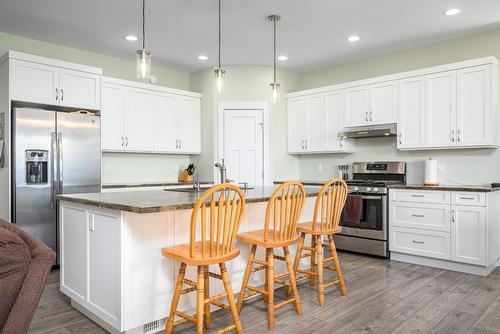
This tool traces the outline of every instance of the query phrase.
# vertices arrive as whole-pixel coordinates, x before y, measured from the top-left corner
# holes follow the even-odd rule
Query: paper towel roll
[[[425,161],[425,170],[424,185],[427,185],[434,186],[439,184],[438,177],[438,162],[439,161],[430,159]]]

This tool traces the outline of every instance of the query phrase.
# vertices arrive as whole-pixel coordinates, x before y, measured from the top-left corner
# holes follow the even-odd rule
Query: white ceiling
[[[500,0],[223,0],[223,65],[267,66],[272,64],[272,24],[266,20],[269,14],[278,13],[283,17],[278,26],[278,54],[287,54],[289,61],[279,62],[279,66],[291,70],[302,72],[441,41],[500,27]],[[135,59],[135,50],[140,48],[140,41],[131,43],[124,39],[125,35],[132,33],[140,37],[141,0],[0,0],[0,31],[45,41],[131,59]],[[216,64],[217,48],[217,0],[146,0],[147,12],[147,46],[152,52],[154,64],[190,71],[211,67]],[[443,16],[443,11],[449,8],[461,8],[463,13],[451,17]],[[359,35],[362,39],[356,43],[347,43],[346,38],[353,34]],[[201,62],[197,58],[201,54],[208,55],[209,61]]]

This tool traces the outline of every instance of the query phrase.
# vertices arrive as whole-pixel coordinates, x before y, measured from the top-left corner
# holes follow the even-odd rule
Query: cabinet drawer
[[[453,192],[452,195],[452,204],[462,205],[481,206],[486,206],[486,195],[485,193],[463,192]]]
[[[450,230],[450,222],[451,218],[450,213],[450,205],[444,204],[411,203],[408,202],[390,202],[390,225],[395,226],[420,229],[449,232]]]
[[[422,191],[414,190],[402,190],[398,189],[392,190],[391,188],[390,193],[390,199],[394,201],[416,202],[423,203],[448,204],[450,203],[450,192],[442,191],[438,191],[420,190]]]
[[[446,232],[429,231],[410,229],[411,228],[390,227],[390,250],[395,252],[430,257],[440,259],[451,260],[451,253],[450,234]]]

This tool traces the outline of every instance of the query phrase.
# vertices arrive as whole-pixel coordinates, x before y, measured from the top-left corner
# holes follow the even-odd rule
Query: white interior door
[[[224,109],[223,138],[223,155],[227,169],[227,177],[237,182],[247,182],[251,186],[258,186],[264,184],[264,151],[263,110],[259,109],[238,110]]]

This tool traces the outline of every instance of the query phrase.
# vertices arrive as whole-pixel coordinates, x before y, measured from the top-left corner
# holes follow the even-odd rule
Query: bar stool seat
[[[217,264],[222,262],[226,262],[235,258],[239,256],[240,252],[238,248],[234,248],[227,254],[220,256],[215,256],[208,258],[202,258],[203,250],[203,246],[201,241],[194,243],[194,248],[193,257],[190,257],[190,244],[188,243],[180,245],[176,245],[175,247],[163,248],[162,251],[163,256],[168,257],[172,259],[191,266],[208,265]]]
[[[276,242],[273,238],[274,230],[268,230],[270,237],[266,240],[265,233],[266,235],[265,229],[260,230],[242,233],[237,236],[237,240],[244,243],[248,244],[255,245],[265,248],[270,248],[285,247],[297,243],[299,238],[298,234],[294,237],[288,240],[281,240],[277,239]]]
[[[331,235],[336,234],[342,231],[342,227],[338,226],[332,229],[328,230],[318,230],[313,228],[313,222],[306,222],[298,225],[297,232],[302,233],[314,235]]]

